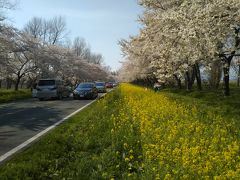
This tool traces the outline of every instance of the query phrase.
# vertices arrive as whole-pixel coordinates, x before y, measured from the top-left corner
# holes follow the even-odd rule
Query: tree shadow
[[[27,140],[48,127],[52,125],[61,119],[60,114],[60,110],[57,110],[53,108],[43,107],[36,107],[20,108],[10,107],[6,107],[4,108],[0,108],[0,155],[3,154]]]
[[[53,124],[62,118],[59,115],[61,111],[53,108],[43,107],[39,107],[21,108],[7,107],[7,109],[1,109],[0,120],[0,127],[5,126],[10,127],[14,127],[18,129],[27,129],[35,132],[47,127]],[[0,130],[0,134],[1,136],[1,132]]]
[[[53,100],[39,101],[36,99],[22,100],[21,102],[17,102],[6,104],[2,104],[0,107],[0,155],[5,153],[15,147],[52,125],[79,108],[90,102],[92,100],[83,100],[85,101],[77,100],[72,101],[72,98],[65,98],[61,100]]]

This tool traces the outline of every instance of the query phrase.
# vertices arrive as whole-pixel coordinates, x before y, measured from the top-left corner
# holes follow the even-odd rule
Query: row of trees
[[[91,50],[90,46],[86,43],[85,39],[80,37],[76,37],[71,43],[71,41],[66,39],[66,37],[68,33],[65,19],[61,16],[60,16],[47,20],[43,18],[35,17],[34,17],[27,23],[23,30],[26,33],[33,36],[34,38],[39,39],[43,42],[50,45],[57,45],[55,44],[68,48],[72,49],[74,54],[79,57],[86,60],[87,62],[101,65],[103,62],[103,56],[100,54],[92,53]]]
[[[0,89],[4,83],[7,88],[11,88],[13,84],[16,90],[24,84],[30,87],[40,78],[60,78],[69,84],[74,85],[80,81],[89,80],[105,80],[112,79],[109,71],[109,67],[104,66],[103,61],[103,56],[100,54],[92,53],[90,48],[83,38],[77,37],[71,44],[66,39],[67,31],[65,19],[60,16],[47,20],[36,17],[32,18],[26,25],[23,30],[19,30],[13,27],[7,25],[1,22],[0,27]],[[9,1],[0,1],[0,8],[5,8],[2,4],[8,5]],[[10,5],[7,7],[11,8]]]
[[[120,71],[120,76],[123,81],[132,81],[138,79],[144,80],[148,82],[153,82],[157,81],[164,84],[175,84],[182,89],[183,81],[187,90],[191,90],[194,82],[197,82],[198,90],[202,89],[203,80],[207,80],[208,85],[215,88],[219,87],[221,77],[223,77],[225,95],[229,95],[229,86],[230,66],[239,74],[240,64],[238,60],[240,44],[240,0],[216,0],[212,1],[180,0],[139,0],[139,4],[145,8],[143,15],[139,18],[142,25],[139,36],[131,37],[127,40],[123,39],[119,43],[125,56],[125,60]]]

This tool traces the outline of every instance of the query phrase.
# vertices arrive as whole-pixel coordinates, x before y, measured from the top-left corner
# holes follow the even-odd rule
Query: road
[[[72,100],[71,98],[67,98],[69,99],[57,100],[38,101],[38,99],[30,99],[3,104],[0,104],[0,156],[37,134],[48,127],[61,120],[70,114],[82,107],[91,102],[93,100]]]

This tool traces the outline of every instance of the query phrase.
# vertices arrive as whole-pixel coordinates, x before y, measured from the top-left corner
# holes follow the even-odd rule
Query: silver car
[[[40,100],[49,99],[53,98],[62,99],[64,97],[68,97],[70,96],[70,92],[68,88],[65,87],[62,80],[52,79],[40,79],[38,82],[36,89],[37,89],[37,98]]]
[[[95,82],[96,88],[98,89],[98,93],[106,93],[106,87],[105,82]]]

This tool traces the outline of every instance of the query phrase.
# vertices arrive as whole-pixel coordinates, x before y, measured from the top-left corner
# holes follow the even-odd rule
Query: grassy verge
[[[232,98],[219,100],[215,94],[207,93],[205,95],[181,94],[181,92],[165,92],[155,93],[151,90],[124,84],[101,100],[95,103],[47,135],[26,151],[18,155],[0,168],[0,178],[5,179],[100,179],[240,179],[240,120],[237,114],[238,110],[236,103],[239,96],[236,88],[236,93]]]
[[[169,89],[163,90],[164,93],[170,97],[174,99],[179,99],[179,100],[184,102],[187,104],[191,104],[192,101],[200,105],[202,105],[208,108],[214,108],[214,111],[216,111],[216,113],[219,113],[228,118],[232,117],[233,118],[238,118],[238,117],[240,113],[240,88],[232,85],[231,90],[231,94],[229,97],[225,97],[223,94],[222,90],[214,90],[192,91],[188,92],[185,90],[173,89]]]
[[[6,90],[0,89],[0,103],[10,102],[11,101],[19,99],[29,98],[31,97],[31,93],[30,90],[26,89],[22,89],[17,91],[11,90]]]

